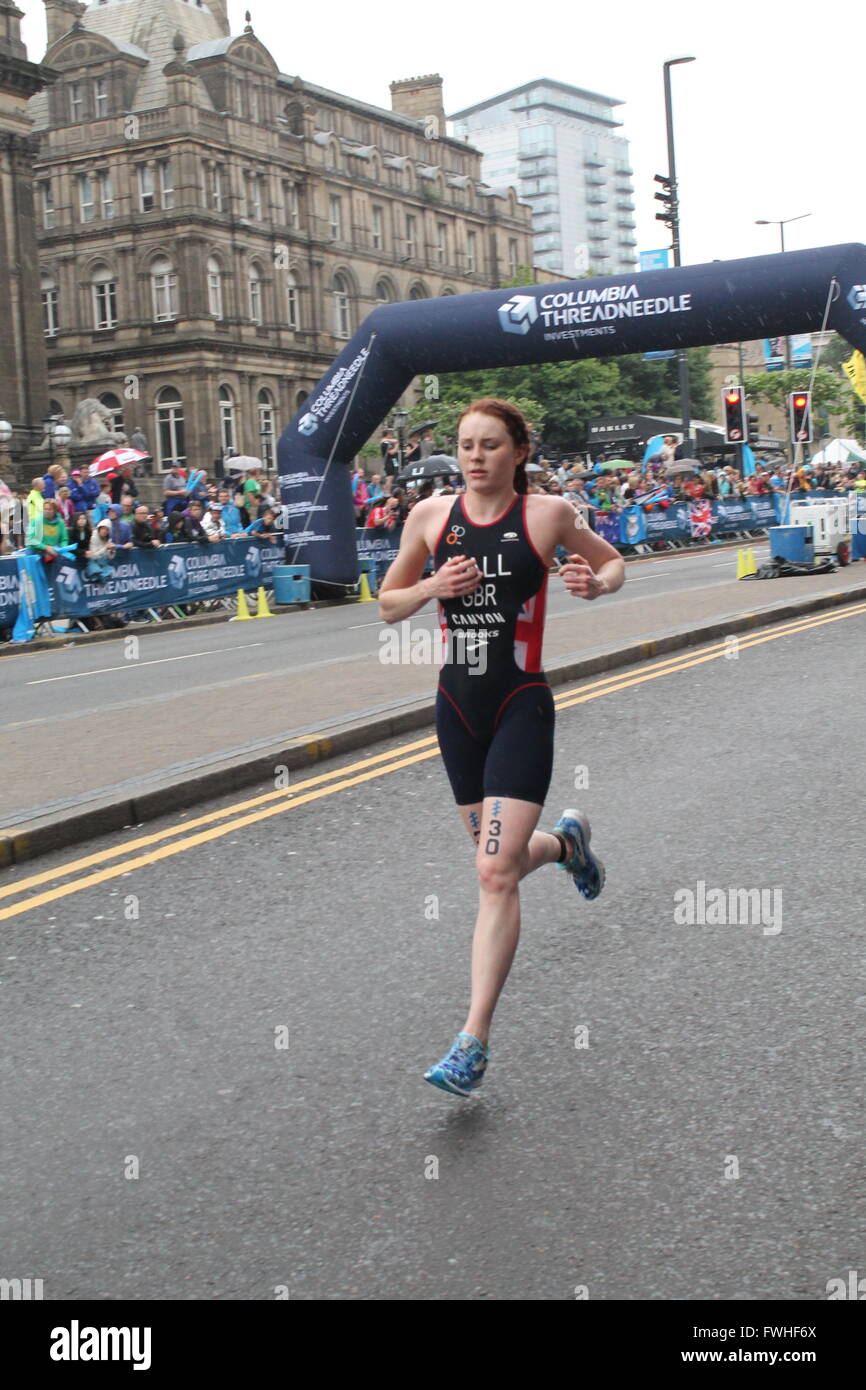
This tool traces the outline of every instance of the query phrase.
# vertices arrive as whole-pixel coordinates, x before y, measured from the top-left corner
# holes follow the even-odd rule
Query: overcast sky
[[[666,59],[693,54],[697,61],[672,70],[684,263],[761,254],[779,249],[779,227],[757,227],[754,220],[813,215],[785,229],[787,249],[866,239],[866,161],[864,157],[864,21],[861,0],[731,0],[720,6],[695,0],[620,1],[480,4],[473,0],[375,0],[365,7],[354,0],[332,0],[308,10],[276,0],[249,2],[254,29],[283,71],[389,109],[389,81],[431,72],[443,75],[446,113],[544,76],[621,99],[620,117],[632,151],[639,250],[664,246],[669,233],[655,218],[653,174],[667,173],[662,64]],[[22,29],[32,58],[40,59],[45,49],[44,10],[35,0],[18,0],[27,15]],[[242,31],[247,4],[229,2],[233,33]]]

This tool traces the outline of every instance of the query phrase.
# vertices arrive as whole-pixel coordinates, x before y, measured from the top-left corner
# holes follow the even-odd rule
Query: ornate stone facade
[[[74,0],[46,0],[51,41],[46,58],[60,78],[30,104],[41,143],[35,171],[45,339],[53,404],[69,416],[80,398],[98,395],[127,434],[143,427],[159,471],[175,461],[212,468],[226,447],[273,458],[278,434],[342,346],[377,303],[495,287],[531,261],[531,213],[512,190],[498,197],[481,183],[479,152],[432,129],[424,119],[367,105],[282,73],[250,27],[230,36],[225,5],[201,0],[102,0],[85,9]],[[441,108],[441,81],[424,79]]]

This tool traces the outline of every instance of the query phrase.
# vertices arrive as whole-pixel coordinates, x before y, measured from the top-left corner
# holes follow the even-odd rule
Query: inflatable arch
[[[292,542],[288,554],[309,566],[313,580],[339,586],[354,584],[358,574],[349,470],[345,466],[369,438],[416,375],[624,354],[817,331],[825,324],[866,352],[866,245],[850,244],[736,260],[396,303],[375,308],[282,433],[278,448],[279,489]]]

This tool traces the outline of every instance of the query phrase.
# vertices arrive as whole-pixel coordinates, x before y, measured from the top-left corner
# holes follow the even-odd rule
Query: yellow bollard
[[[744,578],[746,574],[746,567],[745,550],[741,548],[737,550],[736,580]]]
[[[360,589],[359,602],[371,602],[375,601],[370,591],[368,575],[365,570],[361,575],[360,582]]]
[[[236,616],[232,617],[229,621],[240,621],[253,620],[252,616],[249,611],[245,592],[239,588],[237,599],[237,606],[238,610]]]
[[[746,574],[750,576],[757,574],[757,568],[753,548],[749,547],[746,553]]]
[[[264,586],[259,586],[257,595],[258,603],[256,619],[266,618],[272,618],[276,616],[270,612],[266,597]]]

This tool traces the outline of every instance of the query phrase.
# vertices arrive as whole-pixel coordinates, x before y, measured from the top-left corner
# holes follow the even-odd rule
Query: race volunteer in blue
[[[387,623],[403,622],[432,598],[437,599],[443,654],[436,708],[437,733],[443,760],[462,819],[476,846],[479,901],[472,952],[471,1000],[467,1020],[448,1052],[424,1077],[443,1090],[466,1097],[481,1084],[489,1056],[488,1040],[493,1013],[516,951],[520,928],[519,881],[542,864],[554,862],[566,870],[585,899],[596,898],[604,885],[604,867],[591,849],[588,817],[567,809],[551,832],[536,830],[552,774],[554,707],[541,659],[548,574],[558,545],[569,556],[558,572],[570,595],[591,600],[622,587],[625,567],[619,552],[589,529],[582,514],[560,497],[528,493],[525,466],[530,444],[526,423],[517,408],[492,397],[474,402],[459,419],[458,454],[466,494],[428,498],[413,507],[404,529],[400,550],[379,591],[380,614]],[[427,579],[420,578],[431,554],[435,572]]]

